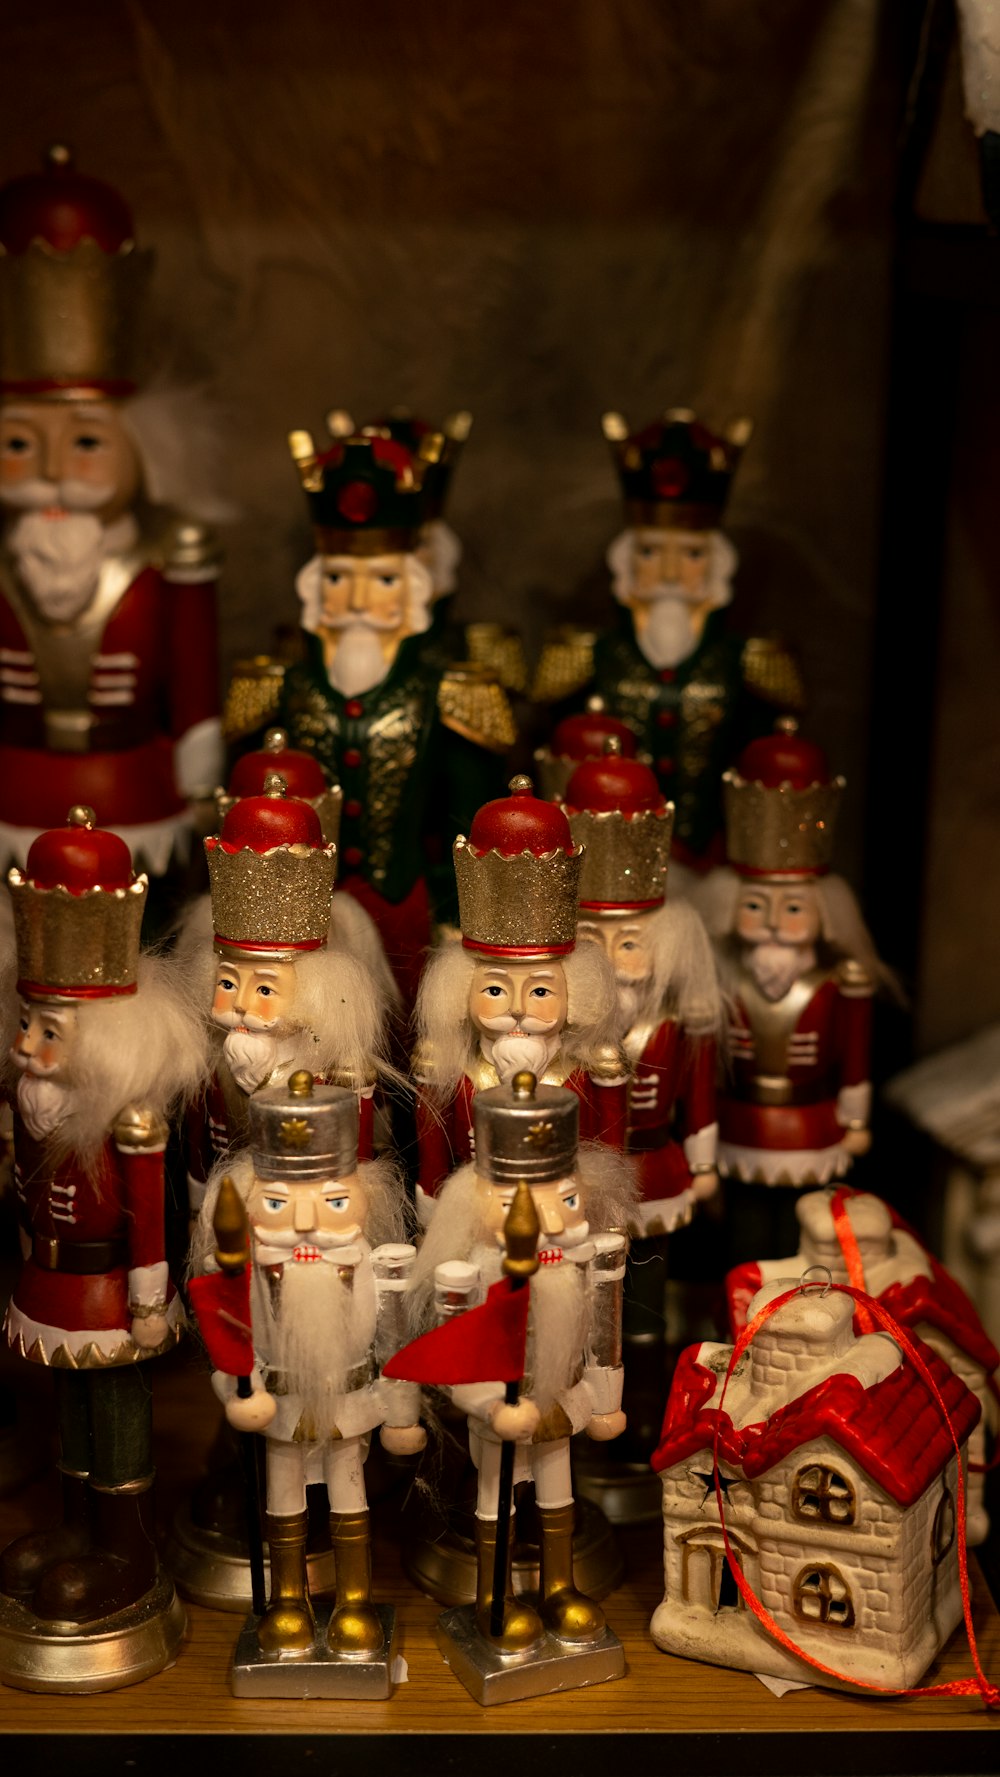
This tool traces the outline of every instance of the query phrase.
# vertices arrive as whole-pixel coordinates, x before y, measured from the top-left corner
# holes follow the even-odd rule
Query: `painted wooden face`
[[[0,410],[0,503],[21,510],[88,512],[107,525],[132,506],[142,481],[139,457],[114,402],[54,399],[6,402]]]
[[[568,999],[564,969],[557,960],[505,960],[501,963],[490,961],[477,962],[471,982],[468,1009],[470,1018],[480,1034],[494,1037],[518,1030],[531,1035],[551,1036],[564,1028],[568,1014]]]
[[[50,1003],[21,1000],[18,1029],[11,1048],[11,1054],[20,1068],[38,1077],[64,1078],[69,1070],[77,1031],[77,1009],[75,1005],[58,1006]]]

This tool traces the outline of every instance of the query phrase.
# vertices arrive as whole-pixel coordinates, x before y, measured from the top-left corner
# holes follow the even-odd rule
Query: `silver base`
[[[195,1524],[186,1502],[176,1511],[163,1552],[163,1564],[172,1576],[181,1594],[191,1601],[218,1610],[246,1613],[253,1603],[248,1554],[232,1539]],[[335,1562],[332,1548],[307,1554],[307,1581],[310,1597],[333,1591],[336,1583]],[[266,1541],[264,1547],[265,1566],[270,1561]]]
[[[37,1692],[87,1694],[125,1687],[160,1672],[175,1659],[186,1629],[186,1616],[169,1577],[164,1573],[140,1602],[95,1624],[58,1624],[35,1617],[31,1611],[8,1597],[0,1596],[0,1681],[13,1688]]]
[[[258,1617],[249,1615],[237,1641],[230,1674],[231,1689],[235,1697],[385,1701],[391,1694],[390,1678],[395,1630],[395,1609],[383,1604],[375,1607],[383,1629],[383,1648],[375,1655],[352,1656],[329,1651],[325,1641],[333,1605],[314,1602],[317,1630],[315,1645],[306,1653],[264,1654],[257,1639]]]
[[[444,1612],[435,1625],[436,1640],[444,1658],[476,1702],[486,1706],[590,1686],[624,1676],[626,1667],[623,1645],[608,1627],[595,1641],[580,1644],[562,1641],[547,1632],[536,1646],[516,1653],[506,1653],[494,1646],[476,1627],[474,1607],[460,1606]]]

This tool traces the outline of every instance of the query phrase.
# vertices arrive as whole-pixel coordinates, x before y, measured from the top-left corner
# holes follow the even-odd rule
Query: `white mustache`
[[[320,617],[320,626],[326,631],[343,631],[356,628],[367,629],[377,632],[395,632],[399,627],[400,617],[379,618],[368,612],[352,612],[335,616],[326,614],[323,610]]]
[[[40,511],[48,507],[62,508],[72,512],[88,512],[104,506],[115,492],[112,484],[97,484],[70,479],[58,483],[37,479],[8,485],[0,491],[0,501],[3,505],[23,510]]]
[[[355,1245],[361,1232],[360,1228],[356,1223],[351,1229],[340,1232],[325,1230],[296,1231],[292,1229],[274,1230],[259,1222],[255,1222],[254,1229],[258,1242],[266,1247],[291,1251],[297,1246],[311,1246],[322,1251],[337,1250],[342,1262],[349,1257],[344,1250]],[[360,1262],[360,1252],[353,1262]]]
[[[286,1033],[287,1028],[286,1021],[280,1019],[269,1022],[263,1019],[258,1014],[235,1010],[218,1013],[212,1012],[212,1020],[219,1029],[265,1035],[277,1038]]]
[[[672,599],[685,604],[698,604],[704,602],[706,595],[704,587],[696,592],[686,589],[681,583],[662,581],[653,586],[640,589],[634,584],[630,587],[630,596],[636,603],[655,602],[666,599]]]
[[[492,1018],[480,1017],[478,1022],[486,1031],[512,1035],[546,1035],[553,1029],[557,1021],[554,1017],[544,1019],[528,1014],[517,1020],[512,1014],[502,1014]]]
[[[56,1075],[59,1071],[59,1064],[56,1062],[46,1065],[41,1064],[36,1057],[26,1055],[12,1048],[10,1052],[11,1058],[14,1064],[22,1073],[34,1078],[42,1079]]]

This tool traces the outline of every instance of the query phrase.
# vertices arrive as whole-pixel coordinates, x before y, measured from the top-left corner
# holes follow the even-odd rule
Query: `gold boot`
[[[265,1520],[267,1541],[269,1545],[271,1582],[269,1604],[258,1626],[257,1637],[263,1652],[301,1653],[311,1651],[315,1642],[315,1622],[307,1592],[306,1567],[307,1512],[294,1515],[280,1516],[268,1513]]]
[[[513,1597],[511,1582],[511,1560],[514,1526],[512,1517],[505,1586],[503,1627],[498,1646],[507,1651],[516,1651],[533,1645],[543,1634],[543,1626],[535,1610],[522,1599]],[[477,1561],[476,1624],[481,1634],[491,1640],[490,1623],[495,1565],[497,1521],[475,1519]]]
[[[606,1626],[603,1613],[596,1603],[575,1589],[573,1582],[573,1545],[574,1507],[572,1503],[564,1507],[538,1509],[540,1528],[540,1577],[541,1613],[546,1626],[561,1640],[584,1641],[598,1637]]]
[[[371,1600],[371,1562],[369,1512],[365,1510],[352,1513],[330,1513],[330,1529],[336,1565],[336,1607],[331,1615],[327,1639],[330,1650],[346,1654],[374,1656],[382,1652],[384,1641],[382,1622]]]

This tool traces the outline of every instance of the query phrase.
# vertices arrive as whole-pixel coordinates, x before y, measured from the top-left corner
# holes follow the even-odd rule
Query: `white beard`
[[[330,684],[345,697],[361,696],[381,682],[389,671],[376,628],[363,621],[356,621],[341,632],[333,659],[327,670]]]
[[[636,1023],[649,991],[647,982],[617,981],[617,1000],[622,1031],[628,1033]]]
[[[769,941],[744,947],[743,962],[748,972],[765,997],[773,1003],[783,999],[797,980],[815,966],[816,954],[813,945],[790,945]]]
[[[287,1036],[283,1024],[275,1030],[263,1031],[241,1029],[228,1031],[223,1046],[223,1055],[238,1087],[248,1095],[268,1080],[281,1065],[294,1059],[296,1044],[294,1035]]]
[[[337,1397],[343,1394],[347,1373],[365,1358],[374,1339],[376,1324],[376,1301],[368,1243],[362,1238],[353,1243],[361,1258],[345,1284],[337,1262],[298,1263],[290,1259],[282,1266],[278,1315],[273,1315],[263,1279],[257,1274],[260,1308],[255,1310],[255,1332],[262,1317],[265,1329],[261,1342],[269,1368],[282,1372],[288,1392],[301,1398],[304,1412],[313,1419],[322,1437],[335,1421]],[[320,1243],[322,1236],[302,1237],[303,1244]]]
[[[72,622],[86,607],[94,593],[107,546],[106,529],[99,519],[88,513],[70,511],[57,518],[46,517],[41,511],[28,511],[15,519],[7,538],[19,574],[42,615],[52,622]]]
[[[51,1078],[26,1072],[22,1074],[17,1083],[17,1101],[19,1111],[30,1136],[36,1140],[46,1139],[65,1121],[73,1108],[73,1094],[65,1084]]]
[[[655,594],[650,601],[648,619],[642,630],[636,623],[636,640],[642,652],[651,665],[658,670],[675,666],[693,654],[702,633],[692,623],[690,603],[683,596],[665,590]]]
[[[486,1038],[480,1045],[497,1072],[502,1085],[508,1085],[517,1072],[528,1071],[541,1080],[560,1045],[558,1035],[553,1037],[525,1034],[498,1036],[488,1048]]]

